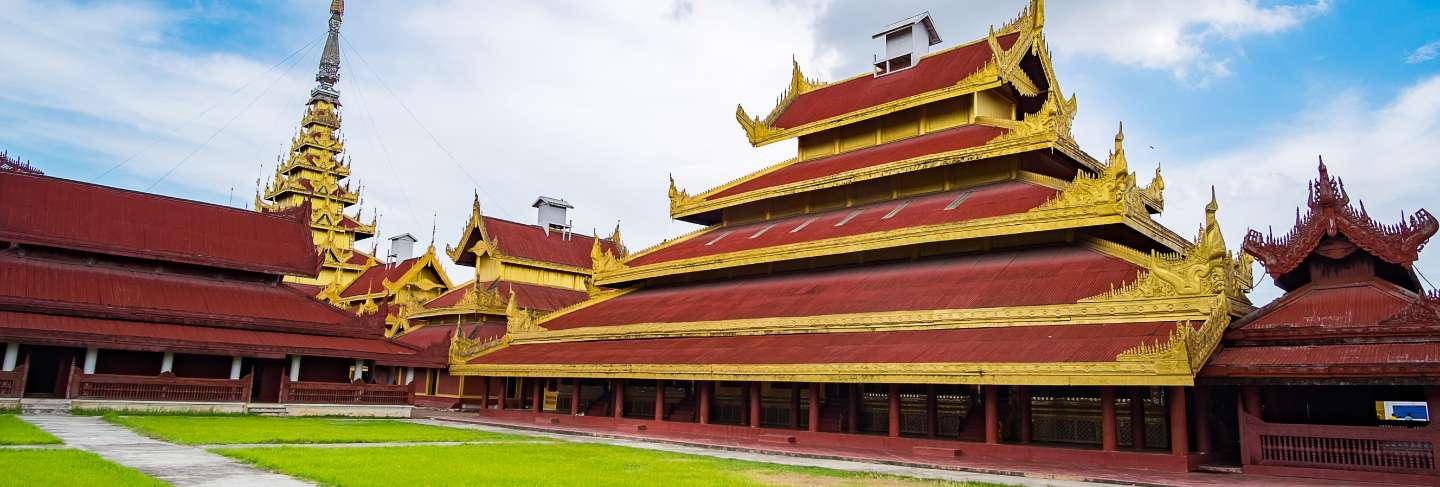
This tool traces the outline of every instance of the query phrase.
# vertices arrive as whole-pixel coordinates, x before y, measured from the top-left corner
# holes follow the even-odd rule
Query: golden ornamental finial
[[[343,15],[344,11],[344,0],[333,0],[331,4],[330,11],[333,14],[338,16]]]

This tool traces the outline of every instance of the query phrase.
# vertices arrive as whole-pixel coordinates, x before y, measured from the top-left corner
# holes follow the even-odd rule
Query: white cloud
[[[1440,142],[1440,76],[1432,76],[1411,84],[1381,106],[1370,105],[1375,94],[1352,90],[1327,99],[1277,127],[1258,127],[1254,140],[1182,162],[1175,168],[1167,167],[1167,212],[1162,221],[1178,230],[1196,229],[1211,184],[1217,188],[1222,226],[1232,249],[1238,247],[1247,227],[1264,232],[1272,225],[1277,235],[1289,230],[1295,219],[1295,208],[1304,204],[1307,193],[1306,182],[1316,177],[1317,156],[1322,155],[1333,176],[1342,177],[1355,205],[1362,199],[1370,214],[1385,223],[1397,222],[1402,211],[1412,212],[1426,205],[1430,211],[1440,211],[1434,191],[1434,174],[1440,170],[1440,160],[1430,155]],[[1434,280],[1440,281],[1440,258],[1432,251],[1418,264]],[[1279,293],[1267,283],[1253,298],[1262,303]]]
[[[1440,40],[1435,40],[1427,43],[1419,47],[1408,56],[1405,61],[1409,64],[1416,64],[1425,62],[1434,59],[1440,55]]]
[[[381,233],[425,235],[434,222],[439,245],[454,239],[468,213],[473,184],[465,172],[478,178],[487,214],[524,221],[534,218],[527,204],[538,194],[563,197],[578,206],[572,213],[578,231],[608,230],[619,218],[631,247],[642,247],[689,230],[690,225],[668,220],[666,173],[691,190],[702,190],[787,157],[793,145],[751,149],[733,118],[735,103],[742,102],[753,111],[767,109],[788,81],[790,52],[815,73],[827,73],[835,56],[815,43],[814,24],[826,4],[806,1],[497,3],[456,1],[418,4],[373,2],[349,4],[342,31],[369,65],[345,49],[340,84],[348,149],[357,179],[365,183],[365,207],[382,211]],[[255,98],[276,77],[262,74],[276,59],[252,60],[168,42],[166,34],[186,13],[147,7],[6,2],[6,19],[0,19],[0,64],[25,68],[0,72],[0,95],[5,102],[66,115],[48,116],[4,137],[54,143],[64,152],[95,151],[95,173],[140,150],[158,135],[162,141],[126,168],[132,173],[105,182],[139,181],[140,188],[180,160],[253,99],[258,101],[169,180],[223,196],[233,187],[247,200],[261,163],[271,164],[287,148],[311,86],[318,50],[279,79],[264,97]],[[296,48],[324,32],[325,4],[302,3],[315,17],[302,31],[275,34],[293,36]],[[253,78],[259,81],[195,122],[185,120]],[[455,156],[463,171],[431,139],[426,128]],[[424,122],[419,128],[389,90]]]
[[[1047,17],[1065,21],[1047,23],[1046,30],[1057,55],[1094,56],[1125,65],[1169,71],[1175,78],[1200,83],[1230,75],[1231,54],[1223,52],[1217,44],[1223,41],[1233,42],[1249,36],[1274,34],[1296,27],[1311,18],[1329,11],[1329,4],[1324,0],[1312,4],[1264,6],[1253,0],[1222,0],[1199,2],[1134,2],[1121,0],[1090,2],[1055,2],[1047,6]]]

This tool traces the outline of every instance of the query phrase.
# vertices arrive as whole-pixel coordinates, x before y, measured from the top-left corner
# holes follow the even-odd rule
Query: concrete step
[[[758,441],[762,443],[781,444],[794,444],[796,441],[796,437],[792,435],[776,434],[762,434],[758,436]]]
[[[288,410],[284,405],[278,404],[250,404],[247,409],[248,413],[251,414],[263,416],[288,416]]]
[[[1240,465],[1219,464],[1204,464],[1197,467],[1197,471],[1212,473],[1235,474],[1242,474],[1242,469]]]
[[[28,398],[20,400],[20,407],[22,414],[51,415],[70,415],[72,404],[70,400],[66,399],[41,399]]]
[[[946,458],[954,458],[962,455],[962,451],[956,448],[925,446],[916,446],[912,448],[912,454],[923,457]]]

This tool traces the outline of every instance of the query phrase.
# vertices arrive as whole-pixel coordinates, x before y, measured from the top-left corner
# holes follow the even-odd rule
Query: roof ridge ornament
[[[1227,248],[1217,219],[1218,205],[1212,186],[1212,198],[1205,208],[1205,221],[1192,247],[1181,253],[1151,251],[1143,263],[1146,270],[1138,273],[1136,279],[1129,284],[1081,301],[1086,302],[1111,302],[1208,295],[1217,295],[1248,303],[1245,294],[1253,287],[1252,258],[1246,253],[1232,254]]]

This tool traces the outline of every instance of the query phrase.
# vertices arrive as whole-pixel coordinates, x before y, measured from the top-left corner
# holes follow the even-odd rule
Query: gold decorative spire
[[[360,195],[346,179],[351,175],[348,158],[344,156],[345,144],[340,133],[342,121],[339,111],[339,93],[334,86],[339,80],[340,53],[339,46],[339,30],[344,9],[343,0],[336,0],[331,3],[327,37],[315,79],[317,83],[302,115],[300,127],[293,138],[288,153],[279,164],[273,177],[257,195],[256,210],[264,212],[279,211],[308,203],[311,209],[311,224],[314,243],[324,259],[320,276],[314,279],[296,278],[291,280],[308,284],[343,286],[374,262],[372,258],[356,259],[355,241],[373,236],[378,222],[378,213],[368,225],[362,221],[360,211],[351,214],[346,211],[360,202]]]

